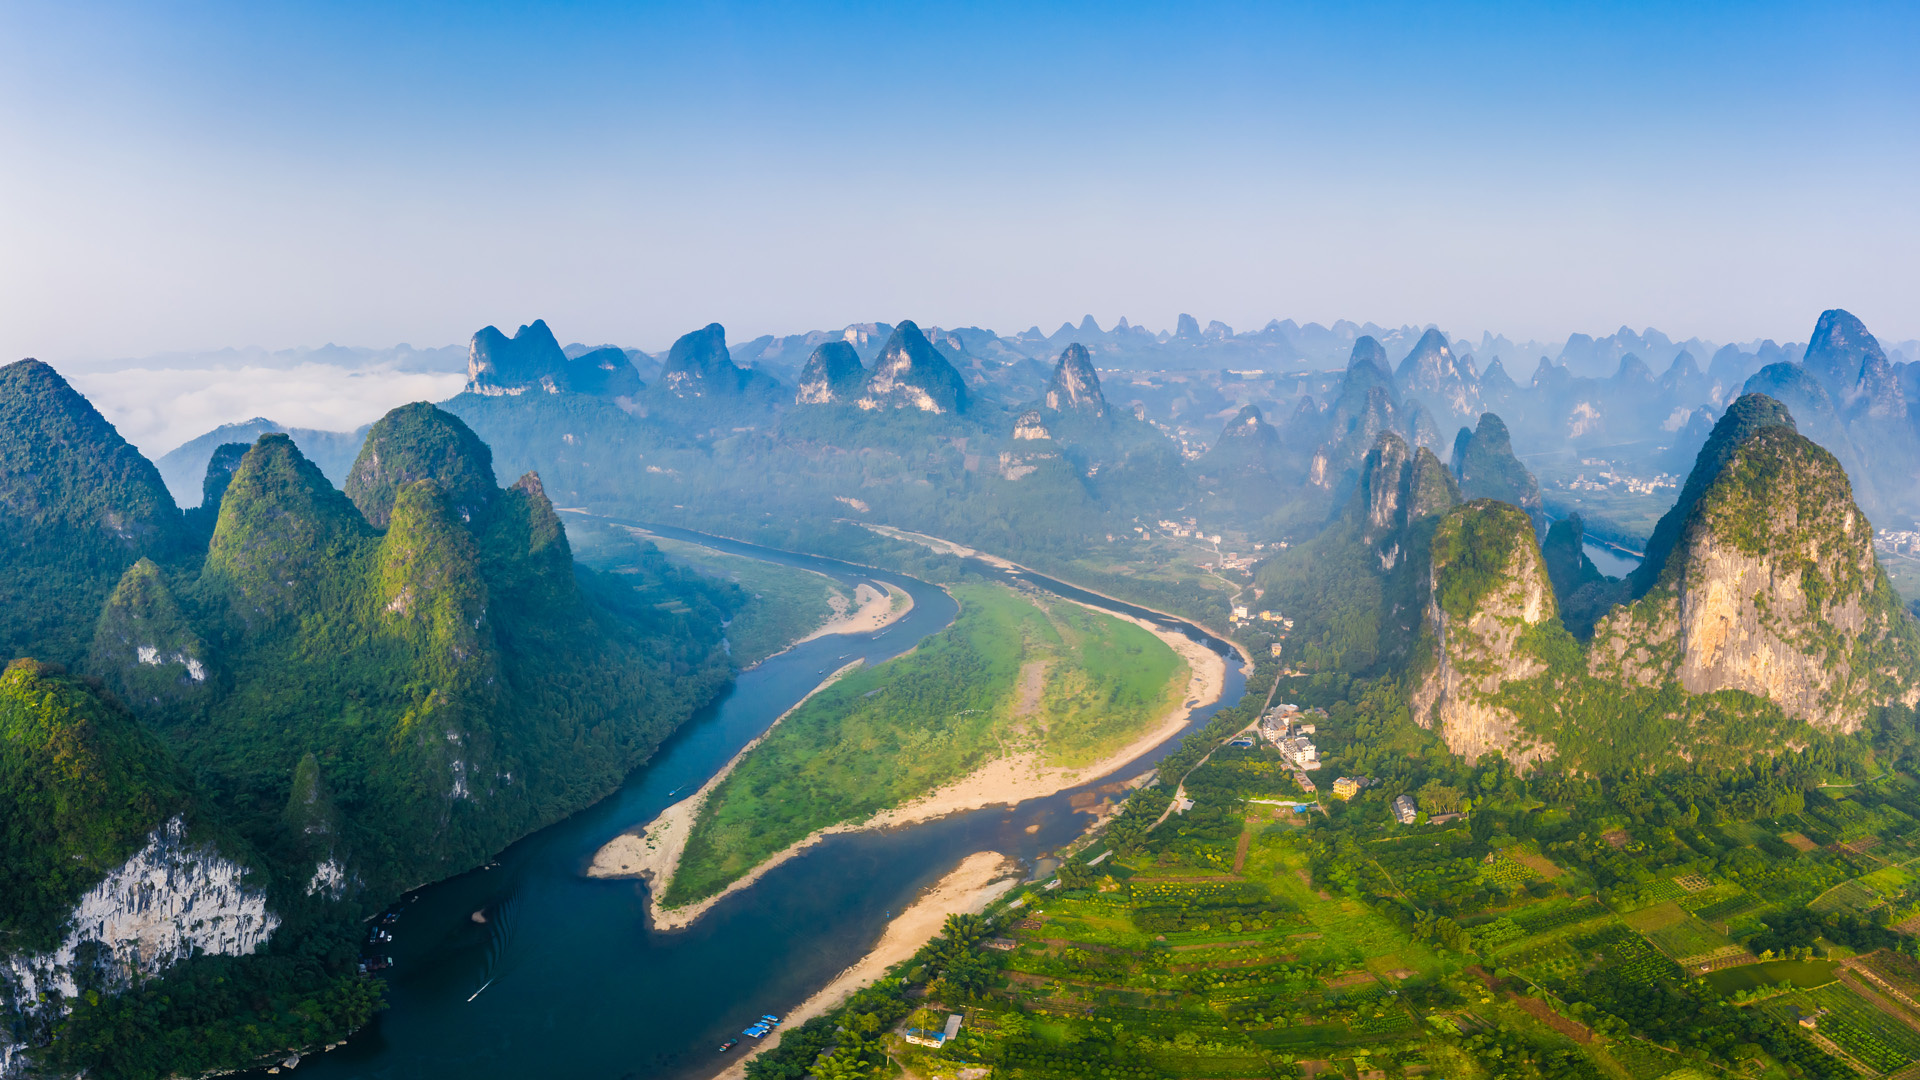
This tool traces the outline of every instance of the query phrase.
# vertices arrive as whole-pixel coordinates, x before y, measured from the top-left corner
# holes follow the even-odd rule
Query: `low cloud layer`
[[[147,367],[65,373],[75,388],[88,397],[126,439],[152,459],[221,424],[263,417],[287,426],[347,431],[372,421],[395,406],[414,401],[442,401],[460,392],[465,375],[372,368],[352,369],[328,364],[304,363],[289,367],[265,366],[157,368]]]

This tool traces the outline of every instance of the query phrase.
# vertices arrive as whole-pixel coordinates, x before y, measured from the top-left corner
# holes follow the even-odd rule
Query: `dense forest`
[[[575,565],[563,526],[535,474],[498,487],[489,448],[455,417],[424,403],[395,410],[371,428],[342,492],[283,434],[214,453],[202,508],[183,516],[153,469],[52,370],[29,360],[0,370],[7,548],[0,572],[12,663],[0,685],[0,812],[10,873],[0,891],[0,921],[18,972],[33,970],[36,983],[9,983],[0,1024],[46,1062],[103,1076],[157,1076],[247,1065],[271,1050],[332,1040],[362,1023],[379,1001],[378,984],[358,975],[357,921],[411,887],[478,865],[516,838],[600,799],[731,677],[722,627],[748,599],[741,587],[644,553],[612,577]],[[178,863],[209,917],[224,905],[263,912],[240,944],[190,939],[178,964],[98,948],[69,928],[69,910],[142,847]],[[87,900],[111,908],[118,892]]]

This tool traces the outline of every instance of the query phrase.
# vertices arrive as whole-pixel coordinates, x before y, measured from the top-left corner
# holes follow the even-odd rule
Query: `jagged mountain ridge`
[[[1561,624],[1550,567],[1504,503],[1473,502],[1454,512],[1436,535],[1427,618],[1427,650],[1416,668],[1414,719],[1439,731],[1454,751],[1472,756],[1495,750],[1522,764],[1552,758],[1579,769],[1604,770],[1675,758],[1727,764],[1768,752],[1801,731],[1857,731],[1873,706],[1920,702],[1920,626],[1899,602],[1874,554],[1866,518],[1855,508],[1845,473],[1832,455],[1796,432],[1783,406],[1755,395],[1737,402],[1702,452],[1681,499],[1657,534],[1671,544],[1648,555],[1649,585],[1602,617],[1584,646]],[[1561,570],[1562,592],[1596,585],[1582,566]]]

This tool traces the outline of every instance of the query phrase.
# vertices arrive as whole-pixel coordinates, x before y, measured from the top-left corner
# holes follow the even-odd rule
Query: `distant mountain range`
[[[1655,330],[1569,338],[1554,361],[1540,354],[1518,379],[1501,356],[1484,352],[1513,343],[1483,335],[1480,352],[1434,328],[1274,323],[1250,335],[1183,316],[1176,331],[1153,333],[1124,322],[1104,330],[1089,317],[1045,335],[1035,328],[1007,338],[982,329],[924,329],[911,322],[858,324],[839,331],[763,338],[729,348],[717,323],[689,334],[660,356],[606,346],[562,345],[538,319],[508,336],[489,326],[476,333],[468,349],[468,393],[481,396],[559,395],[594,401],[686,433],[765,424],[789,409],[849,403],[883,411],[900,405],[953,414],[981,408],[1009,414],[1082,385],[1102,368],[1122,378],[1124,408],[1169,434],[1184,457],[1198,458],[1250,403],[1273,434],[1252,457],[1237,449],[1201,464],[1202,476],[1242,475],[1248,468],[1271,481],[1259,490],[1235,483],[1235,499],[1264,513],[1293,502],[1307,520],[1330,511],[1380,431],[1390,430],[1447,458],[1458,433],[1489,411],[1499,416],[1517,452],[1556,483],[1541,495],[1545,515],[1582,511],[1590,528],[1628,544],[1643,539],[1658,510],[1627,514],[1565,495],[1587,461],[1636,477],[1642,489],[1686,471],[1720,411],[1744,390],[1762,391],[1790,404],[1805,430],[1836,454],[1853,476],[1861,504],[1874,519],[1900,523],[1920,515],[1920,365],[1883,349],[1853,317],[1837,310],[1823,315],[1809,345],[1677,343]],[[208,456],[223,437],[212,432],[164,456],[159,463],[176,499],[191,502]],[[288,432],[330,477],[340,479],[357,446],[357,433]],[[1273,374],[1276,368],[1322,362],[1336,345],[1344,354],[1338,371]],[[230,426],[232,435],[255,435],[276,425],[261,419]],[[1072,355],[1072,374],[1064,385],[1051,382],[1061,355]],[[1310,490],[1302,504],[1288,492],[1302,478]]]

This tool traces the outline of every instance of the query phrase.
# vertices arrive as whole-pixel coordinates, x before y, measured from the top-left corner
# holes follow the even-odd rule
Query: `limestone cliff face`
[[[1356,497],[1363,510],[1359,540],[1374,551],[1381,572],[1392,572],[1410,557],[1415,546],[1424,546],[1427,537],[1419,525],[1451,509],[1460,499],[1448,471],[1428,449],[1411,447],[1398,434],[1382,432],[1363,462],[1361,480]]]
[[[1804,740],[1810,729],[1857,732],[1875,706],[1920,702],[1920,627],[1895,595],[1873,553],[1869,523],[1854,504],[1845,472],[1833,456],[1797,432],[1779,403],[1754,395],[1731,407],[1702,451],[1677,508],[1656,531],[1650,585],[1636,600],[1623,583],[1591,583],[1574,596],[1600,588],[1609,606],[1584,647],[1559,617],[1547,567],[1518,508],[1482,499],[1449,516],[1434,534],[1425,662],[1415,668],[1414,715],[1462,755],[1499,751],[1520,765],[1552,757],[1569,769],[1602,772],[1688,762],[1710,769],[1735,765]],[[1550,537],[1565,579],[1579,535],[1576,524]]]
[[[1107,411],[1107,403],[1087,349],[1078,343],[1072,343],[1061,353],[1045,394],[1045,408],[1057,412],[1078,412],[1095,417],[1104,417]]]
[[[1478,415],[1484,407],[1470,363],[1455,354],[1443,333],[1436,329],[1428,329],[1398,368],[1396,379],[1405,392],[1425,400],[1450,421]]]
[[[1051,440],[1051,434],[1046,426],[1043,414],[1037,410],[1027,410],[1017,418],[1012,437],[1016,440]]]
[[[249,886],[246,870],[210,845],[191,842],[182,818],[176,816],[151,832],[147,844],[84,895],[70,912],[66,938],[50,952],[17,954],[0,959],[0,992],[26,1026],[38,1027],[64,1015],[83,984],[115,992],[160,974],[175,963],[197,953],[238,956],[250,954],[265,943],[281,921],[268,907],[264,892]],[[11,1075],[8,1065],[25,1066],[20,1045],[0,1032],[0,1076]]]
[[[1920,699],[1920,682],[1915,679],[1916,632],[1912,618],[1902,609],[1873,553],[1870,525],[1854,504],[1846,474],[1833,456],[1785,425],[1759,429],[1735,447],[1688,515],[1681,537],[1653,589],[1630,608],[1618,608],[1597,627],[1591,664],[1595,673],[1647,686],[1674,679],[1691,694],[1735,689],[1767,699],[1791,716],[1823,729],[1857,731],[1871,706]]]
[[[903,321],[897,327],[876,361],[866,383],[854,403],[863,410],[910,408],[936,414],[962,413],[967,410],[971,398],[964,381],[948,360],[939,353],[912,321]]]
[[[1499,698],[1505,685],[1544,676],[1550,667],[1529,632],[1558,618],[1551,586],[1526,513],[1510,505],[1483,498],[1457,508],[1444,517],[1434,535],[1428,609],[1429,655],[1418,668],[1410,700],[1413,719],[1424,727],[1437,730],[1451,751],[1470,759],[1497,751],[1520,768],[1553,752],[1523,728],[1522,720]]]

